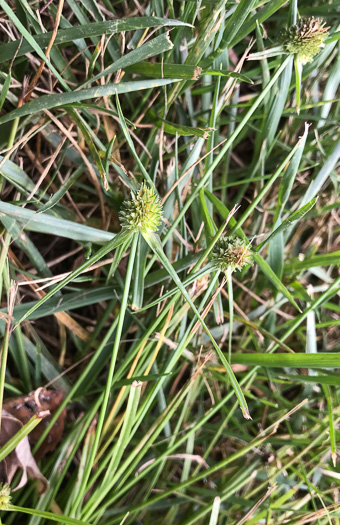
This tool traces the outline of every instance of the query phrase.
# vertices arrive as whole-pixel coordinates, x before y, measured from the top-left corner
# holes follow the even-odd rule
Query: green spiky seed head
[[[290,54],[296,55],[297,60],[302,64],[304,64],[312,61],[313,57],[318,53],[321,47],[324,47],[324,41],[328,34],[327,31],[330,28],[324,27],[325,22],[319,19],[311,18],[300,18],[297,23],[289,28],[283,29],[280,34],[280,39],[286,52]]]
[[[150,188],[143,182],[139,189],[136,193],[131,192],[131,200],[123,202],[119,215],[122,228],[134,232],[140,231],[144,233],[156,232],[161,222],[162,211],[162,207],[160,199],[153,188]]]
[[[11,497],[10,493],[10,489],[9,485],[6,483],[4,484],[0,484],[0,510],[6,510],[9,508],[10,504]]]
[[[229,237],[225,236],[219,238],[214,247],[212,253],[213,260],[216,266],[224,272],[228,271],[231,273],[235,271],[243,269],[246,265],[252,264],[253,260],[252,252],[249,248],[249,244],[240,238],[238,237]]]

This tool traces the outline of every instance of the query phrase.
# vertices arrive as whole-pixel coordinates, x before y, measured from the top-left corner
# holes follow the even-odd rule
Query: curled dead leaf
[[[31,445],[37,443],[54,414],[64,399],[64,392],[56,390],[48,390],[44,388],[39,388],[26,395],[15,398],[9,398],[4,401],[1,419],[0,440],[0,446],[4,446],[23,426],[29,422],[34,415],[44,420],[32,430],[29,435],[23,438],[17,446],[0,464],[0,482],[11,484],[16,473],[20,468],[23,472],[19,484],[12,490],[17,490],[26,484],[28,478],[39,480],[37,486],[40,495],[47,491],[49,485],[47,480],[40,471],[36,462],[47,453],[54,450],[62,438],[66,413],[64,409],[46,437],[34,458],[31,451]]]
[[[49,411],[50,415],[43,420],[29,435],[29,442],[33,445],[38,441],[56,411],[64,399],[64,392],[60,390],[49,390],[41,387],[36,390],[31,392],[25,396],[14,398],[9,398],[4,401],[3,408],[19,420],[24,426],[31,419],[33,415],[38,415],[45,411]],[[61,414],[37,452],[35,456],[36,460],[40,459],[47,453],[53,451],[61,440],[64,428],[64,424],[66,416],[66,410],[63,410]]]
[[[38,489],[41,495],[48,490],[49,484],[47,480],[41,473],[31,452],[29,441],[26,435],[17,446],[4,460],[0,462],[0,481],[10,485],[18,469],[22,469],[22,476],[18,484],[12,491],[18,490],[26,484],[28,477],[39,480]],[[3,446],[22,428],[23,424],[15,417],[4,409],[2,410],[1,421],[0,445]]]

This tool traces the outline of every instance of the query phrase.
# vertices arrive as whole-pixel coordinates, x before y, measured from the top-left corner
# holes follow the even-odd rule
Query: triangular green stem
[[[74,503],[71,513],[72,515],[78,508],[85,494],[88,481],[90,476],[97,452],[106,415],[112,384],[116,361],[118,353],[126,310],[127,309],[129,292],[134,266],[134,262],[139,234],[133,234],[131,248],[127,270],[125,278],[125,283],[123,292],[120,312],[115,337],[107,380],[105,388],[103,401],[99,415],[93,447],[87,464],[83,474],[81,485],[79,489],[78,495]]]
[[[251,418],[249,413],[247,404],[242,391],[232,370],[231,367],[224,354],[219,347],[211,333],[186,290],[174,269],[164,253],[162,246],[156,234],[152,233],[144,234],[143,235],[146,241],[157,256],[181,292],[183,296],[192,309],[195,315],[202,325],[213,345],[217,354],[224,366],[231,381],[232,386],[239,401],[240,406],[244,416],[247,420]]]

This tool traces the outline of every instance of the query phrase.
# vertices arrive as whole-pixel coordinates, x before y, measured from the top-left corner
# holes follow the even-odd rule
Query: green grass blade
[[[278,291],[282,293],[299,311],[301,311],[299,307],[295,301],[292,295],[275,273],[271,268],[269,264],[262,258],[260,254],[255,251],[253,254],[254,256],[254,260],[266,276],[272,283]],[[229,211],[219,199],[205,189],[205,191],[208,197],[211,201],[216,207],[224,219],[229,215]],[[239,226],[239,221],[237,222],[235,218],[231,216],[230,220],[230,224],[232,228],[232,232],[236,235],[240,236],[243,239],[248,243],[250,242],[242,230]]]
[[[96,75],[84,83],[79,89],[84,89],[84,87],[89,85],[103,77],[111,74],[121,69],[123,70],[137,63],[141,62],[147,58],[153,57],[172,49],[173,45],[167,33],[165,33],[146,43],[117,60],[112,64]],[[167,78],[164,73],[160,78]],[[181,78],[179,77],[173,76],[169,78]]]
[[[63,79],[59,73],[50,61],[46,56],[39,45],[21,22],[14,12],[12,10],[5,0],[0,0],[0,5],[18,30],[19,34],[22,34],[25,39],[28,43],[38,55],[46,64],[51,71],[55,76],[66,91],[71,91],[67,83]]]
[[[2,87],[0,95],[0,112],[6,99],[11,81],[12,80],[11,73],[8,73],[8,74]]]
[[[92,138],[85,124],[80,115],[72,108],[66,108],[66,111],[77,125],[83,136],[94,160],[103,184],[105,190],[108,191],[108,182],[106,178],[106,174],[101,158]]]
[[[253,252],[254,260],[258,265],[267,278],[270,280],[277,290],[283,294],[295,307],[300,313],[302,311],[294,299],[292,295],[277,276],[275,272],[271,268],[267,262],[256,252]]]
[[[99,488],[96,500],[97,505],[102,501],[111,490],[110,481],[116,472],[121,461],[125,450],[129,443],[131,431],[133,426],[140,398],[141,392],[142,382],[134,381],[131,386],[126,409],[120,434],[116,442],[112,453],[111,458],[106,470],[105,475]]]
[[[223,36],[221,46],[227,48],[233,40],[238,34],[241,28],[244,24],[249,15],[252,11],[256,3],[256,0],[241,0],[238,4],[235,11],[227,22],[225,27]]]
[[[313,384],[317,383],[321,385],[340,386],[340,377],[333,375],[321,375],[320,371],[321,369],[318,370],[318,375],[314,376],[310,376],[298,374],[289,374],[285,373],[279,375],[288,379],[293,383],[295,382],[302,383],[313,383]]]
[[[101,244],[109,241],[116,237],[114,233],[108,232],[61,218],[45,213],[36,212],[16,205],[0,201],[0,213],[13,218],[22,223],[25,230],[54,235],[57,231],[60,236],[82,242],[88,242]]]
[[[278,354],[233,354],[233,359],[234,363],[243,364],[251,366],[260,366],[272,368],[272,367],[299,368],[340,368],[340,353],[333,352],[335,353],[328,353],[308,354],[304,353],[286,354],[282,353]]]
[[[165,255],[161,244],[155,235],[150,234],[148,235],[143,235],[146,241],[157,256],[166,269],[183,296],[194,312],[195,315],[202,325],[213,345],[216,352],[223,364],[226,370],[240,405],[243,414],[246,419],[250,419],[248,408],[242,391],[230,366],[230,365],[211,334],[206,324],[197,310],[185,288]]]
[[[229,77],[252,84],[253,82],[249,77],[243,74],[225,70],[220,70],[208,69],[202,70],[202,68],[189,64],[154,63],[146,62],[140,62],[125,68],[126,71],[156,78],[174,78],[184,80],[198,80],[203,75]]]
[[[230,233],[231,235],[241,228],[243,224],[250,215],[255,209],[257,205],[270,189],[274,183],[281,174],[290,160],[298,149],[299,148],[301,139],[300,139],[284,160],[277,169],[267,182],[259,192],[257,196],[253,199],[251,203],[232,229]]]
[[[232,336],[233,332],[234,310],[234,302],[233,285],[232,280],[233,279],[229,278],[227,283],[228,287],[228,294],[229,316],[229,327],[228,348],[228,358],[230,363],[231,363],[232,357]]]
[[[25,195],[32,191],[34,189],[34,185],[32,181],[25,172],[21,169],[13,162],[9,160],[3,161],[4,157],[0,155],[0,160],[1,164],[0,168],[0,172],[2,176],[21,192]]]
[[[34,114],[46,110],[73,104],[88,99],[103,97],[109,97],[116,94],[131,93],[138,91],[165,86],[177,81],[170,79],[157,79],[155,80],[146,80],[123,82],[116,84],[113,83],[83,90],[53,95],[45,95],[14,110],[0,118],[0,125],[11,121],[16,118]]]
[[[156,17],[149,17],[134,17],[123,19],[118,19],[79,25],[68,29],[59,29],[55,41],[55,45],[66,44],[82,38],[92,38],[97,36],[114,34],[126,31],[157,27],[162,27],[166,26],[171,27],[188,26],[188,24],[179,20],[164,19]],[[17,49],[19,48],[20,39],[13,42],[2,44],[0,51],[0,63],[12,59]],[[52,36],[52,32],[47,32],[40,35],[31,36],[37,46],[41,48],[47,46]],[[17,52],[17,57],[23,56],[32,51],[34,48],[29,41],[24,41]]]
[[[300,271],[315,267],[322,266],[338,265],[340,262],[340,249],[339,251],[317,255],[312,256],[301,261],[299,258],[294,258],[287,262],[284,269],[286,273],[300,272]]]
[[[335,166],[339,159],[340,155],[340,140],[338,140],[333,149],[331,153],[327,159],[324,163],[321,169],[316,177],[312,182],[308,188],[301,201],[301,205],[304,205],[317,195],[320,191],[322,187],[330,176]]]
[[[182,125],[180,124],[172,123],[164,119],[160,118],[154,113],[152,109],[150,109],[149,114],[155,126],[161,129],[164,129],[164,132],[174,135],[183,136],[195,136],[207,139],[211,130],[203,128]]]
[[[53,513],[39,510],[35,509],[26,508],[14,505],[10,505],[8,509],[5,509],[9,512],[13,512],[13,511],[34,516],[37,517],[41,517],[49,520],[67,525],[90,525],[89,523],[81,520],[79,520],[58,514]]]
[[[37,425],[41,422],[43,418],[36,415],[34,415],[22,428],[1,447],[0,454],[0,461],[3,461],[19,444]]]
[[[195,273],[191,272],[189,277],[181,282],[185,288],[186,287],[193,283],[197,280],[208,274],[211,274],[214,269],[212,264],[209,263]],[[158,305],[161,302],[177,293],[177,289],[176,287],[161,295],[163,296],[156,299],[145,306],[139,309],[138,312],[139,313]]]
[[[239,30],[235,33],[232,39],[229,38],[225,28],[222,43],[209,59],[214,60],[224,51],[225,47],[233,47],[247,35],[252,31],[256,29],[256,25],[262,23],[280,8],[284,3],[285,5],[285,0],[271,0],[268,2],[248,20],[246,20]]]
[[[278,200],[279,210],[282,210],[287,202],[290,196],[295,179],[301,160],[303,152],[305,147],[307,136],[307,131],[302,136],[299,147],[292,158],[287,169],[284,174],[279,188],[278,196]]]
[[[272,241],[275,236],[282,233],[288,229],[291,225],[293,223],[300,220],[302,218],[312,209],[318,200],[318,197],[316,197],[293,213],[285,220],[281,223],[279,227],[262,242],[256,249],[256,251],[259,251],[265,246]]]
[[[139,236],[135,270],[134,274],[131,309],[135,311],[140,309],[142,307],[144,294],[145,284],[145,267],[147,262],[147,258],[149,251],[148,246],[142,236]]]
[[[322,388],[324,392],[327,401],[329,420],[329,431],[330,437],[331,449],[332,461],[335,468],[336,466],[337,451],[336,440],[336,432],[334,422],[334,411],[332,397],[331,387],[323,383]]]
[[[71,282],[86,269],[93,264],[98,261],[104,256],[112,250],[120,246],[124,242],[126,241],[128,237],[132,238],[132,234],[129,232],[122,232],[115,237],[115,238],[100,249],[90,258],[70,274],[64,279],[53,287],[43,298],[36,302],[34,306],[29,309],[25,314],[18,322],[19,325],[28,317],[38,308],[42,305],[50,298],[70,282]]]
[[[153,182],[150,177],[136,152],[134,145],[127,127],[125,119],[122,112],[121,107],[119,100],[118,93],[116,93],[116,105],[122,131],[132,154],[134,157],[145,179],[153,188]]]
[[[72,508],[72,514],[77,511],[86,493],[86,488],[95,460],[100,440],[102,436],[102,432],[109,403],[110,395],[118,352],[121,343],[121,339],[124,321],[127,308],[129,294],[138,239],[138,234],[132,234],[131,250],[129,256],[129,261],[124,284],[124,288],[118,320],[117,328],[113,347],[108,375],[104,391],[103,400],[98,419],[94,441],[90,456],[84,472],[77,496]],[[139,393],[134,392],[132,398],[132,402],[138,402],[139,398]],[[126,425],[129,429],[129,422],[127,421]]]

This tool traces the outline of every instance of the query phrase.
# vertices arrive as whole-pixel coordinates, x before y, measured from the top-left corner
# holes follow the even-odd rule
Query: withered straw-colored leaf
[[[42,475],[34,458],[31,452],[29,441],[26,435],[16,447],[0,464],[0,478],[1,482],[6,482],[10,485],[19,468],[22,470],[22,476],[17,486],[11,490],[15,491],[21,488],[27,483],[28,477],[34,479],[38,479],[38,489],[41,495],[47,490],[49,485],[47,479]],[[2,421],[0,439],[1,446],[7,443],[23,426],[20,421],[5,410],[2,410]]]

